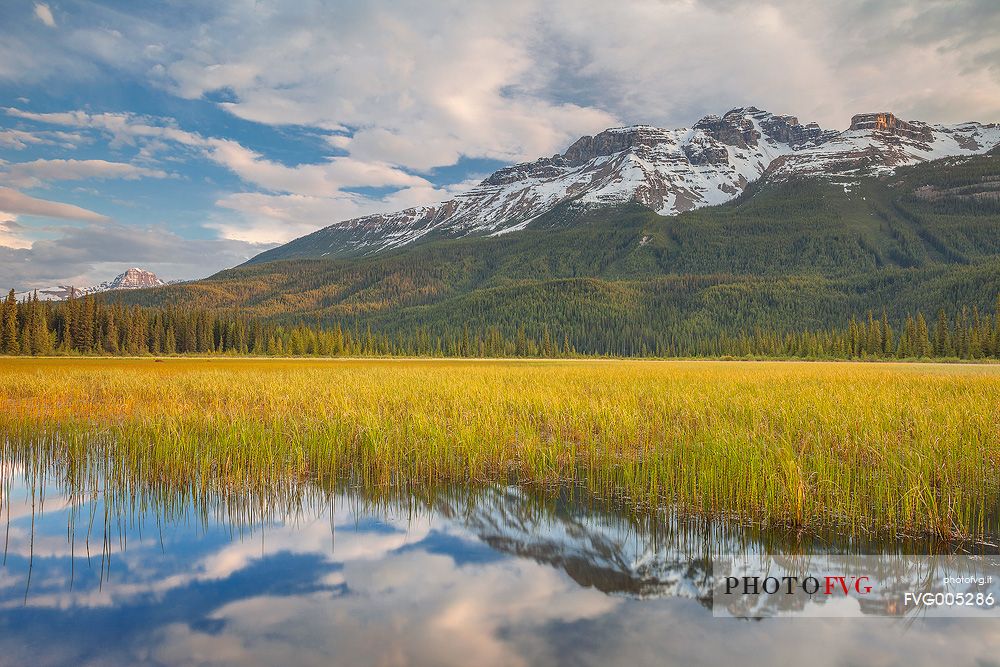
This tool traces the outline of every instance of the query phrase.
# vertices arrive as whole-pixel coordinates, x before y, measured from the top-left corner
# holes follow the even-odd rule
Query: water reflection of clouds
[[[329,518],[321,517],[292,525],[272,526],[262,533],[260,540],[249,539],[232,543],[201,559],[195,568],[201,579],[220,579],[246,567],[251,561],[283,553],[298,554],[322,554],[331,561],[338,562],[379,558],[412,542],[419,542],[430,530],[428,525],[420,523],[404,524],[402,519],[387,518],[380,522],[361,525],[356,524],[354,516],[345,510],[334,512],[333,531]]]
[[[161,597],[168,591],[196,583],[225,579],[261,560],[281,555],[316,554],[331,563],[380,558],[385,554],[423,540],[430,531],[429,523],[389,517],[359,525],[353,512],[345,509],[334,511],[332,525],[329,517],[319,516],[289,524],[276,524],[247,533],[244,539],[230,539],[218,525],[200,532],[194,529],[166,540],[162,546],[158,535],[147,532],[140,538],[137,529],[127,530],[127,548],[123,550],[114,527],[110,543],[110,566],[115,574],[101,585],[102,525],[91,534],[91,559],[86,559],[86,526],[77,525],[74,545],[67,538],[68,509],[65,503],[56,511],[50,503],[44,516],[36,516],[32,540],[30,502],[25,513],[22,503],[12,507],[7,553],[10,563],[0,571],[0,589],[26,586],[29,557],[32,563],[30,594],[0,598],[0,609],[25,605],[56,608],[121,605],[133,598],[143,596]],[[71,570],[71,553],[77,561]],[[87,517],[85,505],[80,517]]]
[[[513,636],[531,633],[548,624],[598,618],[612,612],[622,601],[589,589],[581,589],[555,570],[529,561],[517,560],[459,566],[450,557],[422,552],[388,554],[377,560],[349,561],[342,572],[349,594],[343,595],[324,591],[296,597],[264,596],[242,599],[219,608],[212,616],[222,622],[222,632],[199,632],[183,622],[166,627],[158,634],[156,659],[171,664],[193,664],[199,655],[226,656],[220,664],[273,665],[294,657],[296,664],[328,664],[332,656],[338,664],[493,665],[532,664],[530,656],[519,655]]]

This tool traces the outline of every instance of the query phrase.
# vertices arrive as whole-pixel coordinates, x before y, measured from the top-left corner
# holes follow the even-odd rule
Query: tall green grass
[[[0,360],[0,453],[4,462],[27,470],[59,466],[69,488],[118,491],[134,503],[152,494],[178,506],[204,497],[253,497],[261,509],[294,496],[302,487],[349,479],[370,488],[513,482],[542,487],[574,483],[638,509],[669,506],[680,512],[760,524],[836,530],[850,535],[934,535],[958,539],[1000,534],[1000,367],[825,363],[671,362],[588,361],[584,362],[152,360]]]

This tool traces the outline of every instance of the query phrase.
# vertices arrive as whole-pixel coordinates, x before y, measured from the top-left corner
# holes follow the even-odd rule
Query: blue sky
[[[995,2],[744,2],[740,0],[488,2],[465,1],[277,2],[245,0],[143,3],[76,0],[1,0],[0,5],[0,288],[98,283],[135,264],[171,279],[198,278],[236,264],[269,247],[346,218],[444,200],[502,165],[560,152],[579,136],[624,123],[688,126],[702,116],[747,103],[841,129],[855,112],[886,110],[927,122],[1000,121],[1000,10]]]

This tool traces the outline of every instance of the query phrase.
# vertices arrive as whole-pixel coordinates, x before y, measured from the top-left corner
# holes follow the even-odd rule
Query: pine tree
[[[71,322],[68,309],[65,309],[62,319],[62,331],[60,343],[61,352],[67,353],[71,352],[73,348],[72,343]]]
[[[14,355],[20,353],[20,346],[18,338],[18,305],[15,293],[12,288],[9,292],[3,305],[2,314],[2,319],[0,322],[0,353]]]
[[[83,298],[81,312],[81,338],[79,348],[81,351],[86,353],[93,352],[95,347],[95,309],[93,296],[88,295]]]
[[[913,350],[916,356],[922,358],[929,356],[931,348],[927,324],[922,313],[918,311],[916,323],[916,338]]]
[[[165,333],[164,352],[169,355],[175,354],[177,351],[177,344],[175,328],[172,322],[167,325]]]
[[[881,334],[881,347],[880,351],[881,355],[887,357],[892,355],[895,350],[894,345],[894,340],[893,331],[888,321],[887,311],[883,309],[880,326]]]
[[[103,347],[109,354],[116,355],[120,353],[120,338],[118,328],[115,320],[114,311],[108,313],[106,322],[104,338],[105,338]]]
[[[898,352],[897,356],[901,358],[908,358],[916,355],[917,326],[912,316],[908,315],[904,326],[902,335],[900,336]]]
[[[53,350],[53,337],[50,332],[48,325],[48,309],[47,305],[37,301],[36,295],[36,311],[34,324],[35,328],[35,347],[33,351],[35,354],[44,355],[51,354]]]
[[[935,357],[944,357],[951,355],[951,345],[948,318],[943,307],[938,313],[933,344],[933,352]]]

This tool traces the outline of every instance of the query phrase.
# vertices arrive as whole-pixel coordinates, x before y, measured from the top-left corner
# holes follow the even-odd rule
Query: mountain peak
[[[109,285],[105,289],[109,290],[114,289],[135,289],[159,286],[165,284],[153,273],[137,267],[133,267],[128,269],[109,283],[102,283],[102,285]]]
[[[582,137],[572,144],[561,157],[571,166],[580,166],[595,158],[610,156],[628,149],[640,146],[651,148],[669,139],[669,133],[663,129],[647,125],[635,125],[607,129],[593,136],[587,135]]]
[[[693,129],[702,131],[714,139],[726,145],[746,149],[752,147],[756,147],[761,135],[754,117],[743,108],[738,108],[729,111],[722,116],[708,115],[702,118],[694,124]],[[760,112],[755,107],[750,107],[758,116]]]

